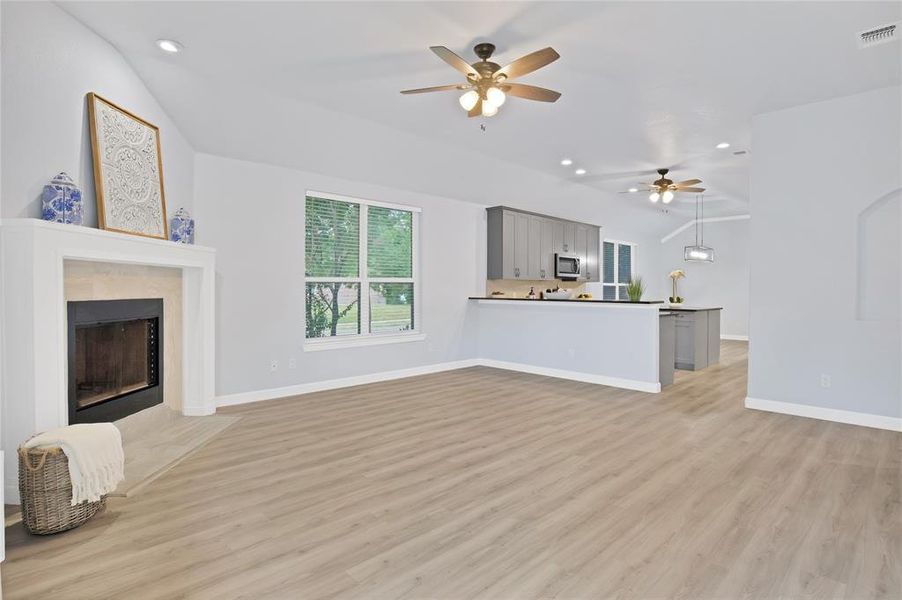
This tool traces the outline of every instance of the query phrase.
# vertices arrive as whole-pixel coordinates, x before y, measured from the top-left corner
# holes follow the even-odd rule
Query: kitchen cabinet
[[[561,254],[565,253],[564,248],[564,222],[557,220],[552,220],[553,249],[553,253]]]
[[[600,240],[600,230],[596,227],[588,227],[586,271],[585,276],[587,281],[592,282],[600,282],[600,270],[599,262]]]
[[[563,222],[563,234],[562,253],[567,254],[574,254],[576,245],[576,224],[571,222]]]
[[[499,232],[496,239],[490,238],[489,243],[496,242],[500,247],[500,252],[496,253],[500,260],[501,265],[500,277],[495,278],[511,279],[515,278],[517,273],[515,256],[516,252],[515,240],[516,222],[516,217],[515,213],[506,212],[497,214],[498,218],[502,220]],[[489,250],[490,256],[493,251]]]
[[[659,379],[662,387],[673,383],[674,378],[675,358],[675,331],[676,313],[668,313],[662,312],[659,316],[659,342],[660,346],[659,355]]]
[[[700,310],[683,310],[675,311],[675,352],[674,361],[676,369],[691,370],[699,370],[719,362],[720,334],[720,309],[702,309]]]
[[[541,237],[540,278],[544,280],[552,280],[555,278],[554,271],[554,242],[553,233],[554,221],[543,218],[541,221]]]
[[[597,226],[558,219],[553,217],[502,207],[487,208],[487,279],[516,279],[538,281],[554,279],[554,253],[575,255],[580,257],[584,266],[580,280],[598,281],[598,248],[599,230]]]
[[[580,258],[580,278],[585,280],[587,271],[587,250],[588,228],[584,225],[575,225],[575,235],[574,254]]]
[[[528,234],[526,246],[527,252],[527,273],[526,278],[532,280],[537,280],[542,278],[542,256],[543,252],[542,243],[542,219],[535,216],[528,216]]]
[[[529,216],[524,214],[515,214],[514,245],[514,278],[528,279],[529,249]]]

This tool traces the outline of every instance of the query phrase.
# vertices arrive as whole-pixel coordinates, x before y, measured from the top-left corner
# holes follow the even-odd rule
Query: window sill
[[[390,334],[359,336],[344,338],[321,338],[310,340],[305,340],[303,347],[305,352],[381,345],[390,344],[422,341],[426,339],[426,334],[422,333],[411,332],[403,334]]]

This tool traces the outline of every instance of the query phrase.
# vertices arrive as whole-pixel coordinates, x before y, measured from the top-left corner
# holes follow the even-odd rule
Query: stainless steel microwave
[[[559,254],[554,254],[555,276],[556,279],[565,280],[576,280],[580,274],[580,258],[576,256]]]

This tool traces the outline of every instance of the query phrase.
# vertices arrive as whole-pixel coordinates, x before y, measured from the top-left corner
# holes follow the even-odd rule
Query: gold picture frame
[[[87,96],[98,219],[98,227],[105,230],[167,240],[169,236],[166,210],[159,128],[91,91]]]

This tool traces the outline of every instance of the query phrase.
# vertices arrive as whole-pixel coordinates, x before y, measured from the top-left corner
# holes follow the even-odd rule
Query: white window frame
[[[636,252],[637,244],[632,242],[610,239],[603,239],[601,246],[601,269],[602,297],[604,297],[604,287],[614,287],[615,295],[615,300],[629,300],[628,294],[625,298],[620,298],[621,288],[624,284],[619,282],[619,245],[626,245],[631,247],[630,278],[631,282],[634,278],[636,273]],[[604,258],[604,243],[614,243],[614,275],[613,279],[614,283],[605,283]]]
[[[304,288],[307,283],[330,282],[355,283],[359,285],[360,297],[359,304],[360,334],[317,338],[306,338],[306,321],[304,325],[304,351],[317,351],[334,349],[418,341],[426,340],[426,336],[422,331],[419,255],[419,233],[421,208],[408,205],[395,204],[307,189],[304,200],[306,208],[306,197],[310,196],[323,199],[357,204],[359,208],[358,255],[358,277],[312,277],[304,276]],[[412,212],[412,277],[404,278],[378,277],[370,278],[367,273],[368,257],[368,210],[369,206]],[[413,330],[402,332],[373,333],[368,331],[370,316],[370,283],[413,283]],[[306,209],[304,215],[304,247],[306,252]],[[304,260],[306,274],[306,254]],[[306,303],[306,292],[303,301]],[[304,314],[307,308],[305,303]]]

